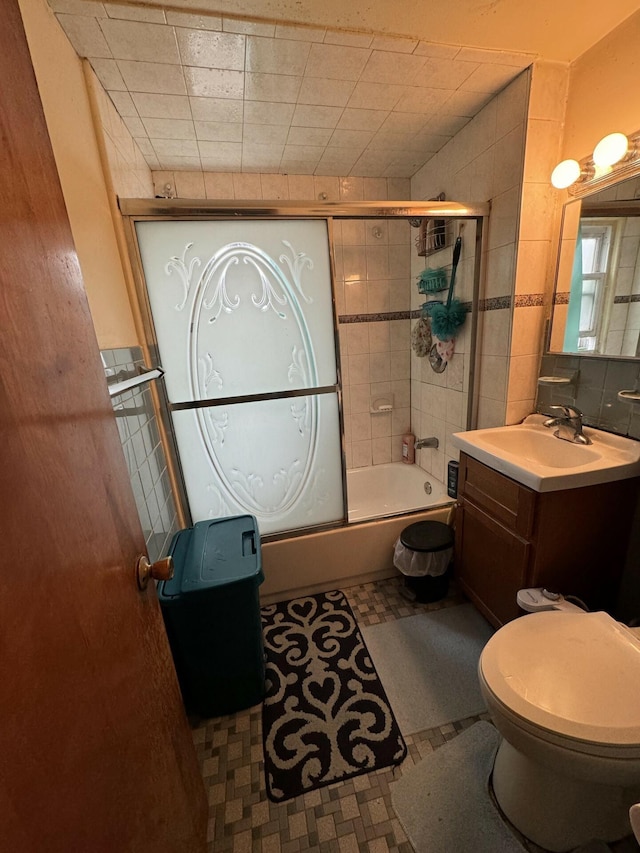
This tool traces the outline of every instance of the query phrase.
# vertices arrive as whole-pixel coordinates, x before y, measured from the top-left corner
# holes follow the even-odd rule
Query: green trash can
[[[158,584],[158,595],[186,709],[203,717],[214,717],[235,712],[259,703],[264,696],[265,670],[258,586],[263,582],[259,533],[256,518],[252,514],[197,522],[193,527],[179,531],[174,537],[169,550],[174,562],[174,577]]]

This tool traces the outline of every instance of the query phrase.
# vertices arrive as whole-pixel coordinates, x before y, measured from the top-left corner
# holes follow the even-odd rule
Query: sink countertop
[[[632,478],[640,475],[640,442],[590,427],[584,427],[583,431],[592,441],[592,445],[583,445],[556,438],[553,428],[543,427],[546,415],[529,415],[521,424],[454,433],[452,437],[454,445],[467,454],[497,471],[538,492],[556,491]]]

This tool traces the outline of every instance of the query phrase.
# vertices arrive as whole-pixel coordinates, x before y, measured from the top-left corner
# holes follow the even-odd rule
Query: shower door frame
[[[119,199],[118,203],[123,219],[135,287],[132,302],[135,319],[144,336],[141,345],[147,366],[159,364],[158,345],[135,226],[138,221],[223,221],[247,219],[257,220],[318,219],[326,222],[328,235],[335,352],[337,377],[335,386],[287,392],[276,396],[299,396],[312,390],[323,393],[334,391],[337,395],[340,433],[343,498],[343,519],[335,521],[262,536],[263,541],[288,538],[348,526],[346,463],[338,314],[336,310],[333,220],[349,219],[414,219],[431,218],[474,221],[476,225],[472,306],[470,312],[471,322],[469,379],[466,429],[472,429],[475,422],[477,406],[474,395],[479,296],[484,274],[488,228],[483,227],[491,209],[488,203],[467,204],[453,201],[414,202],[410,201],[350,202],[241,201],[230,201],[191,199]],[[162,443],[167,457],[167,467],[178,509],[179,520],[183,527],[193,526],[181,463],[171,419],[171,411],[185,406],[170,404],[163,382],[154,383],[153,399],[160,418]],[[237,402],[234,398],[197,400],[188,407],[193,408]],[[274,398],[273,392],[252,396],[262,399]]]

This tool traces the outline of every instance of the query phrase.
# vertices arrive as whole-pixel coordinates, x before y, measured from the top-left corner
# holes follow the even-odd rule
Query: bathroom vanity
[[[521,615],[515,596],[519,588],[541,586],[580,597],[590,609],[610,610],[615,604],[640,483],[638,477],[551,491],[536,491],[461,451],[458,496],[459,504],[456,518],[455,575],[461,589],[496,628]]]

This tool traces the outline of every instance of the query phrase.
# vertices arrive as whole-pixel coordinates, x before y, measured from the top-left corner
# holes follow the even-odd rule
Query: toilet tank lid
[[[579,613],[546,611],[529,614],[504,625],[488,642],[482,652],[480,663],[482,675],[489,689],[510,710],[537,725],[570,737],[601,744],[640,745],[640,638],[605,613]]]

